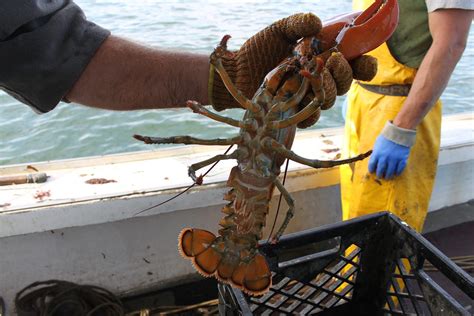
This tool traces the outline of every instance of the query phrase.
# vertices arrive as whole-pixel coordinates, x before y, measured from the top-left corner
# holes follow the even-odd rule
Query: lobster
[[[227,50],[227,42],[231,36],[226,35],[211,55],[210,60],[230,93],[245,111],[243,119],[237,120],[216,114],[195,101],[188,101],[186,105],[196,113],[241,129],[239,135],[225,139],[201,139],[188,136],[178,136],[165,138],[134,135],[135,138],[148,144],[164,144],[237,145],[237,149],[229,154],[218,155],[204,161],[192,164],[187,172],[196,184],[202,184],[202,176],[196,176],[197,170],[222,160],[237,159],[238,165],[232,168],[226,185],[231,189],[223,196],[228,203],[221,209],[224,216],[219,223],[218,237],[209,231],[193,228],[184,228],[179,235],[179,251],[183,257],[190,259],[198,272],[207,277],[214,276],[220,281],[241,289],[249,295],[262,295],[272,286],[272,275],[266,259],[258,250],[258,245],[269,209],[269,202],[276,187],[289,205],[285,218],[273,237],[271,242],[278,242],[294,214],[294,201],[278,178],[281,166],[286,158],[314,168],[327,168],[357,161],[369,157],[370,151],[348,159],[325,161],[304,158],[291,151],[297,125],[316,116],[316,121],[326,98],[323,87],[323,70],[325,64],[337,51],[349,61],[375,48],[389,38],[398,22],[398,6],[396,0],[377,0],[365,11],[339,16],[325,24],[319,36],[303,38],[295,47],[292,55],[283,61],[267,75],[252,99],[246,98],[231,81],[220,59],[226,54],[233,54]],[[314,96],[310,102],[301,107],[302,102],[310,90]]]

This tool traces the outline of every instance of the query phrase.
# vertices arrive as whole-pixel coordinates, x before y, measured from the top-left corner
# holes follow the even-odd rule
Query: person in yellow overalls
[[[344,220],[376,212],[387,210],[395,214],[417,231],[421,231],[427,212],[436,172],[440,140],[441,114],[441,103],[438,99],[445,88],[451,75],[465,48],[474,10],[474,0],[439,0],[435,1],[415,0],[399,0],[400,12],[400,20],[396,31],[386,43],[369,53],[378,59],[378,73],[370,82],[354,82],[348,95],[346,114],[344,156],[349,157],[373,149],[370,159],[341,167],[341,194]],[[353,0],[354,10],[362,10],[369,6],[374,0]]]

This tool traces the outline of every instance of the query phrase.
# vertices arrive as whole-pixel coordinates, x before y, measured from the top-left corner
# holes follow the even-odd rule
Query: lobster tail
[[[182,230],[178,238],[178,249],[182,256],[189,259],[192,259],[194,266],[198,272],[204,276],[208,277],[213,275],[217,268],[222,257],[213,249],[211,247],[216,238],[214,234],[208,231],[199,229],[187,228]]]
[[[249,295],[260,295],[266,293],[272,284],[271,272],[269,268],[268,264],[266,260],[261,254],[257,253],[250,261],[249,263],[244,263],[242,261],[239,265],[234,271],[232,275],[231,284],[239,288]]]
[[[179,234],[179,251],[184,258],[191,259],[196,270],[202,275],[206,277],[214,276],[222,282],[227,283],[239,288],[250,295],[259,295],[264,293],[271,287],[271,273],[267,261],[261,254],[257,253],[252,256],[248,255],[241,258],[235,254],[236,252],[227,250],[229,245],[221,237],[217,238],[214,234],[208,231],[194,228],[186,228]],[[249,254],[245,250],[240,253]]]

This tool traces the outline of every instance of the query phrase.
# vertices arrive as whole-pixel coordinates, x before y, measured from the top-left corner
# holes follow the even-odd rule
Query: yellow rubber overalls
[[[406,168],[401,175],[391,180],[377,179],[375,175],[368,172],[368,159],[340,167],[341,177],[341,193],[343,213],[343,221],[359,216],[386,210],[392,212],[416,230],[421,231],[427,212],[436,173],[440,139],[441,115],[441,104],[439,100],[426,116],[417,128],[416,141],[410,152]],[[387,121],[393,120],[401,108],[406,98],[397,96],[388,96],[368,91],[354,82],[348,94],[348,103],[345,128],[345,142],[342,153],[345,158],[354,156],[372,149],[376,139]],[[377,85],[412,84],[417,69],[408,67],[396,61],[390,53],[388,46],[385,43],[368,54],[378,58],[378,72],[376,77],[367,84]],[[354,0],[354,10],[362,10],[372,4],[373,0]]]

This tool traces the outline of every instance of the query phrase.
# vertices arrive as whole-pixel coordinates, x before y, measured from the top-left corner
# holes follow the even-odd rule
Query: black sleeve
[[[19,100],[29,105],[36,111],[42,113],[50,111],[61,101],[76,82],[98,48],[108,36],[110,32],[88,21],[80,8],[70,0],[0,0],[0,88]]]

